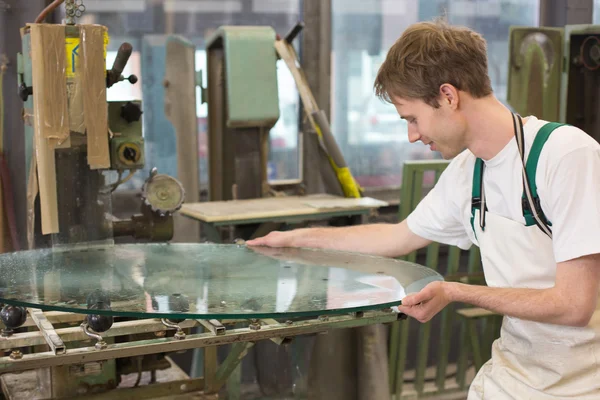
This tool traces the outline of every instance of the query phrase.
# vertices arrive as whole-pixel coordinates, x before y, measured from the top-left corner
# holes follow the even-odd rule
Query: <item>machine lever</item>
[[[25,83],[21,83],[21,84],[18,89],[19,96],[23,102],[26,102],[29,96],[34,94],[33,93],[33,89],[31,86],[27,86]]]
[[[112,69],[108,71],[107,78],[107,87],[110,88],[114,84],[118,82],[132,52],[132,44],[125,42],[119,47]]]
[[[299,21],[285,36],[285,41],[286,41],[291,44],[292,42],[295,38],[303,29],[305,24],[301,21]]]

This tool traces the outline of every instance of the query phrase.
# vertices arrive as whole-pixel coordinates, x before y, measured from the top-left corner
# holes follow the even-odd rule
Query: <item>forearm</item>
[[[309,228],[296,230],[291,244],[294,247],[304,247],[333,249],[343,251],[350,251],[389,257],[398,257],[409,253],[428,244],[427,240],[417,237],[409,231],[405,222],[398,224],[370,224],[340,227]]]
[[[564,298],[555,287],[546,289],[506,288],[497,288],[474,285],[469,285],[453,282],[445,282],[446,292],[450,301],[466,303],[504,315],[526,320],[562,325],[575,326],[584,326],[588,324],[590,315],[589,308],[585,309]]]

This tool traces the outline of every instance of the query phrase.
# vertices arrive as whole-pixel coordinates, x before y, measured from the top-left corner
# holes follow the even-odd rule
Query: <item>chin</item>
[[[436,151],[441,155],[443,159],[448,160],[450,160],[461,154],[464,149],[460,150],[455,150],[441,149],[443,150],[437,149]]]
[[[453,157],[451,156],[450,156],[448,151],[446,149],[442,149],[436,148],[434,151],[432,148],[431,152],[434,153],[436,153],[441,155],[443,159],[449,159]]]
[[[438,150],[435,152],[439,153],[444,160],[450,160],[457,156],[459,153],[450,152],[444,151],[440,151]]]

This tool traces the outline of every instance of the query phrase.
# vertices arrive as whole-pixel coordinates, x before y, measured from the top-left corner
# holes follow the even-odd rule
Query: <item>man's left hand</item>
[[[402,300],[402,305],[397,306],[400,312],[412,317],[423,323],[430,320],[439,312],[451,302],[445,289],[445,282],[436,281],[429,284],[419,292],[414,294],[408,295]]]

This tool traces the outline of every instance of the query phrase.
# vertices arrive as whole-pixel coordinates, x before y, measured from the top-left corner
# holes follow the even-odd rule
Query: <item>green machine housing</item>
[[[127,101],[123,102],[113,101],[108,103],[108,120],[109,126],[112,136],[109,143],[110,149],[111,169],[115,170],[138,169],[143,169],[145,161],[144,152],[144,140],[142,134],[141,105],[141,101]]]
[[[276,65],[277,59],[275,46],[276,32],[269,26],[223,26],[207,39],[207,87],[202,96],[208,107],[209,175],[209,199],[213,201],[263,197],[267,180],[268,138],[269,131],[275,124],[280,116]]]
[[[510,27],[509,42],[509,71],[507,101],[522,116],[531,115],[550,121],[567,123],[579,127],[600,142],[600,127],[598,115],[598,109],[600,82],[600,25],[568,25],[563,28],[527,27]]]

